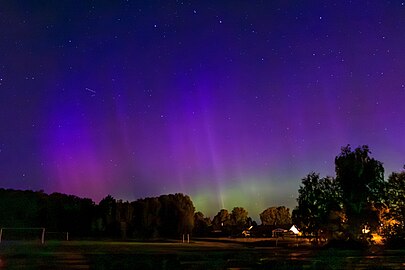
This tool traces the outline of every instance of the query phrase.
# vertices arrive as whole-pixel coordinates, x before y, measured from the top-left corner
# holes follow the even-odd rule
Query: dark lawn
[[[198,239],[188,244],[177,241],[153,242],[124,242],[102,241],[49,241],[42,245],[38,242],[0,242],[0,268],[11,269],[405,269],[405,250],[397,251],[385,251],[379,248],[367,251],[357,251],[326,249],[316,249],[304,244],[297,246],[292,240],[279,241],[276,248],[274,239],[258,241],[254,239]]]

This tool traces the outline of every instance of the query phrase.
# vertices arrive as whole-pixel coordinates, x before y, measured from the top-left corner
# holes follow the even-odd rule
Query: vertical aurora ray
[[[170,149],[172,165],[175,170],[174,181],[179,183],[179,189],[192,194],[198,193],[198,190],[210,190],[211,196],[213,191],[215,195],[210,201],[214,199],[216,207],[223,207],[221,187],[221,182],[225,180],[226,176],[222,171],[224,170],[222,161],[218,156],[221,149],[216,143],[215,133],[216,125],[213,115],[217,109],[212,98],[212,91],[216,91],[210,85],[208,77],[206,80],[199,79],[198,83],[192,87],[190,81],[181,81],[178,86],[185,89],[182,95],[172,100],[168,107],[168,118],[170,130]]]

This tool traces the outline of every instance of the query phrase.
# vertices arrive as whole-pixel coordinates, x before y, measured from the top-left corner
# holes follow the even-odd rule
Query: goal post
[[[9,236],[19,239],[17,238],[20,238],[18,237],[36,239],[34,238],[38,237],[37,233],[40,233],[41,244],[44,244],[45,238],[45,228],[43,227],[31,227],[23,228],[25,227],[20,228],[6,227],[2,227],[4,228],[0,228],[0,244],[3,240],[4,242],[4,237],[7,231]]]

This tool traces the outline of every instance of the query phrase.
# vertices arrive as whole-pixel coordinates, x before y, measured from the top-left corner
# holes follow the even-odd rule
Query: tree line
[[[293,221],[302,229],[304,234],[313,236],[317,239],[322,238],[342,243],[349,243],[355,245],[367,245],[373,242],[376,236],[382,236],[387,244],[394,246],[405,246],[405,171],[393,172],[385,181],[383,163],[371,157],[371,151],[367,145],[361,146],[353,150],[348,145],[341,148],[341,153],[335,157],[335,167],[336,177],[321,177],[318,173],[312,172],[302,179],[302,183],[299,189],[298,205],[292,212]]]
[[[138,237],[142,238],[157,237],[174,237],[181,233],[190,233],[193,227],[194,213],[195,209],[189,196],[178,193],[151,198],[140,199],[133,202],[125,202],[115,199],[109,195],[102,199],[98,205],[90,199],[58,193],[47,194],[42,191],[25,191],[0,189],[0,227],[18,228],[37,227],[45,227],[47,231],[58,232],[68,232],[72,235],[80,237],[93,236],[101,236],[117,238]]]
[[[196,236],[223,235],[240,235],[243,230],[251,226],[257,227],[256,222],[251,218],[243,207],[236,207],[230,212],[222,208],[213,219],[204,216],[203,212],[196,212],[192,201],[189,196],[180,193],[140,199],[132,202],[118,200],[109,195],[102,199],[99,204],[95,204],[91,199],[58,193],[47,194],[42,191],[26,191],[7,189],[0,189],[0,227],[18,228],[39,227],[44,227],[50,232],[67,232],[74,237],[87,237],[130,238],[146,239],[153,238],[177,238],[184,234],[190,234]],[[291,224],[290,209],[283,207],[271,207],[263,211],[260,216],[263,226],[282,226]]]
[[[252,218],[248,216],[248,212],[242,207],[234,207],[230,213],[227,209],[221,209],[212,219],[208,217],[204,217],[204,214],[200,212],[195,213],[194,218],[194,227],[193,234],[199,236],[216,236],[214,235],[223,236],[243,236],[242,232],[245,230],[254,228],[251,232],[256,236],[264,236],[266,229],[267,231],[267,235],[271,234],[271,230],[278,227],[286,227],[291,226],[292,221],[289,209],[283,206],[277,207],[269,207],[260,214],[261,225],[259,225]]]
[[[253,236],[268,236],[273,228],[282,227],[286,229],[294,223],[306,236],[350,243],[370,244],[376,235],[383,236],[388,244],[394,246],[405,246],[405,170],[391,173],[385,181],[383,164],[372,157],[368,146],[362,146],[352,150],[349,145],[342,148],[340,153],[335,158],[335,177],[321,177],[319,173],[313,172],[304,177],[298,191],[297,206],[291,213],[288,208],[283,206],[266,208],[260,215],[261,226],[257,225],[243,207],[236,207],[231,210],[221,209],[212,219],[201,212],[196,212],[191,198],[180,193],[140,199],[130,202],[118,200],[109,195],[96,204],[90,199],[58,193],[47,194],[42,191],[24,191],[7,189],[0,189],[0,227],[45,227],[48,231],[68,232],[73,236],[83,237],[144,238],[177,238],[184,234],[191,234],[195,236],[231,235],[237,236],[251,226],[255,227]]]

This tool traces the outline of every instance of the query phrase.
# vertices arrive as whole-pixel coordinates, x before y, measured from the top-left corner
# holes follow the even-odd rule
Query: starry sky
[[[323,176],[334,176],[334,158],[345,145],[369,145],[373,156],[384,163],[386,174],[400,170],[405,162],[405,1],[85,1],[3,1],[0,7],[0,186],[4,188],[43,190],[48,193],[61,192],[91,198],[96,202],[108,194],[120,199],[128,200],[179,192],[190,195],[197,209],[212,217],[222,208],[244,207],[255,220],[266,207],[282,205],[294,208],[301,179],[311,171],[319,172]]]

